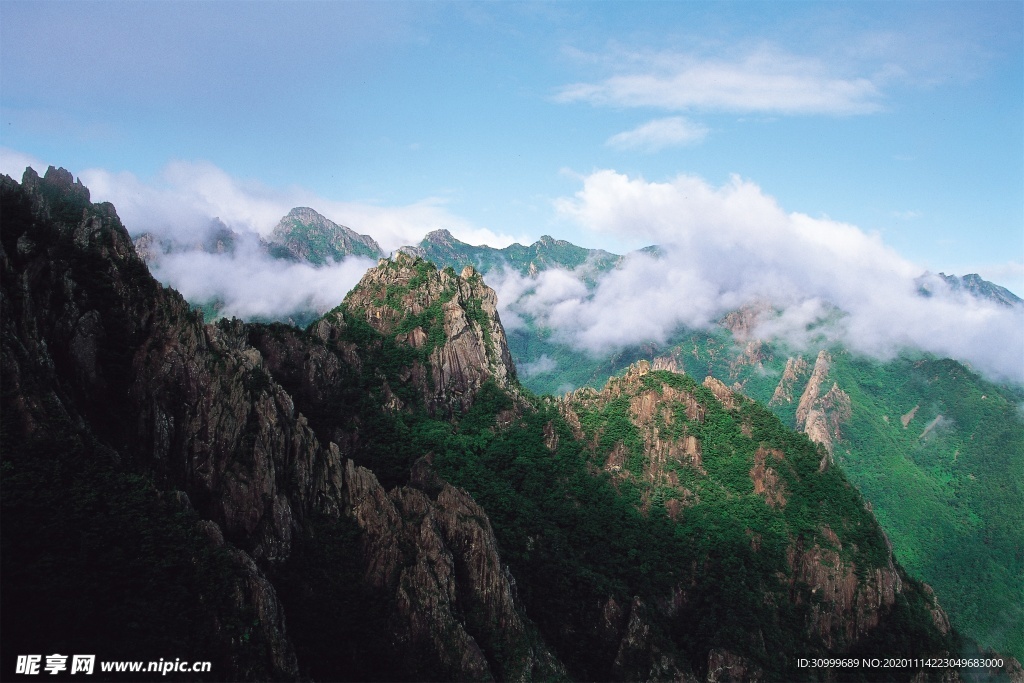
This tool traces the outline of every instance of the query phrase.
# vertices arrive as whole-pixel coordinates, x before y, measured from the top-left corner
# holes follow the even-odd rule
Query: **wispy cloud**
[[[530,377],[552,371],[557,368],[558,363],[546,354],[542,354],[540,358],[532,362],[523,363],[518,366],[518,372],[524,377]]]
[[[659,108],[674,111],[718,111],[748,113],[851,115],[880,111],[882,95],[877,84],[869,76],[851,77],[831,73],[826,63],[818,59],[796,56],[772,47],[761,47],[735,59],[707,58],[675,52],[629,54],[626,60],[629,66],[622,72],[600,81],[577,83],[562,87],[554,98],[560,102],[584,102],[600,106]]]
[[[651,121],[628,131],[621,132],[608,139],[606,145],[621,150],[636,150],[648,152],[656,152],[669,147],[689,145],[701,142],[707,135],[709,131],[706,126],[692,122],[682,117],[669,117]]]

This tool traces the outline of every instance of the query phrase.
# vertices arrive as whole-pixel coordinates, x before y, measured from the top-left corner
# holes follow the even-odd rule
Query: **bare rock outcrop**
[[[849,396],[834,383],[828,391],[822,394],[822,387],[827,379],[832,357],[823,349],[818,355],[812,372],[798,405],[796,413],[796,428],[804,432],[814,442],[822,445],[826,452],[820,464],[820,469],[825,469],[832,461],[835,444],[842,437],[841,426],[852,417],[852,404]]]
[[[794,389],[797,383],[802,381],[808,376],[809,366],[802,356],[788,357],[783,373],[768,405],[772,406],[792,403],[794,396]]]
[[[710,651],[708,658],[708,666],[707,683],[758,683],[764,679],[763,671],[755,664],[743,657],[721,648],[715,648]]]
[[[516,375],[506,337],[498,315],[496,294],[472,267],[467,265],[459,276],[449,269],[438,271],[428,262],[400,251],[390,260],[381,260],[376,268],[370,270],[345,299],[345,306],[353,313],[357,312],[377,331],[424,352],[425,358],[408,368],[406,378],[420,386],[429,408],[440,413],[466,409],[483,383],[490,379],[507,391],[517,395]]]
[[[738,404],[736,394],[722,382],[715,377],[709,376],[704,379],[703,385],[713,393],[715,397],[722,405],[727,410],[735,410]]]
[[[410,484],[385,492],[371,472],[348,461],[345,466],[345,509],[365,533],[362,540],[367,582],[396,605],[390,623],[398,648],[425,655],[449,677],[461,680],[524,680],[566,676],[563,667],[541,641],[517,601],[514,579],[500,560],[496,540],[485,513],[465,491],[451,486],[432,473],[429,458],[423,458],[415,467]],[[487,655],[497,650],[516,654],[499,660]]]

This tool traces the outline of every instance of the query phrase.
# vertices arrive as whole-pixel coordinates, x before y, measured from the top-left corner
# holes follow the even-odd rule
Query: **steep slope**
[[[217,357],[224,370],[218,369],[208,348],[215,345],[182,299],[152,281],[110,205],[90,205],[88,192],[65,171],[50,169],[44,179],[27,170],[22,186],[2,177],[3,357],[3,572],[4,668],[16,652],[96,652],[110,658],[161,657],[166,642],[214,662],[218,674],[248,678],[292,676],[298,672],[277,595],[253,557],[271,557],[288,546],[297,496],[312,496],[319,478],[312,458],[319,448],[312,433],[288,421],[286,397],[269,385],[253,386],[265,376],[250,357],[224,349]],[[262,467],[268,459],[287,458],[311,485],[292,499],[279,494],[274,469]],[[233,457],[246,444],[245,460]]]
[[[331,261],[339,261],[350,255],[376,257],[383,254],[378,243],[371,237],[359,234],[349,228],[335,223],[308,207],[298,207],[291,210],[274,228],[268,241],[269,252],[274,256],[308,262],[314,265],[323,265]]]
[[[335,443],[322,445],[236,321],[205,327],[180,296],[152,281],[111,205],[91,205],[88,192],[65,171],[51,168],[43,179],[28,170],[21,185],[2,177],[2,289],[3,670],[14,671],[14,655],[35,652],[95,652],[100,659],[153,659],[173,654],[213,661],[211,680],[325,678],[520,678],[557,676],[559,665],[535,639],[499,557],[486,517],[464,491],[453,488],[421,466],[418,477],[388,494],[373,474],[345,459]]]
[[[869,634],[878,639],[887,619],[906,620],[901,629],[948,629],[939,616],[914,624],[914,620],[938,611],[930,595],[896,566],[884,538],[856,491],[836,471],[818,467],[824,454],[804,439],[790,433],[764,409],[709,377],[701,386],[686,376],[655,370],[642,361],[598,391],[582,389],[566,397],[560,409],[591,449],[592,460],[653,516],[658,507],[677,523],[677,535],[687,539],[691,556],[668,609],[690,642],[712,643],[746,659],[748,668],[774,668],[773,679],[785,670],[785,662],[772,661],[775,652],[794,652],[801,637],[790,631],[796,622],[815,636],[810,641],[833,652],[858,651]],[[743,596],[721,597],[730,607],[709,619],[707,598],[718,590],[754,582],[758,598],[748,603]]]

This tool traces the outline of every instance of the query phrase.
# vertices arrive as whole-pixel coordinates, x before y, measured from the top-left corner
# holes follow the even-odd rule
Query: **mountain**
[[[954,293],[963,293],[981,300],[991,301],[1008,307],[1012,307],[1024,304],[1024,301],[1005,288],[983,279],[979,274],[969,274],[962,277],[943,273],[937,275],[927,272],[916,279],[918,291],[922,296],[930,297],[942,290]]]
[[[839,672],[859,680],[955,680],[959,672],[920,667],[920,658],[959,654],[963,645],[930,590],[904,573],[860,494],[807,437],[787,429],[768,410],[721,385],[639,363],[604,387],[558,399],[534,396],[518,383],[491,291],[473,269],[454,272],[402,254],[371,269],[339,306],[306,329],[228,320],[205,326],[180,295],[153,280],[110,204],[96,204],[68,172],[51,168],[43,178],[28,170],[20,184],[0,177],[2,437],[1,667],[25,653],[95,652],[99,659],[155,659],[173,653],[213,662],[212,680],[659,679],[698,681],[816,679],[822,671],[799,667],[797,657],[908,657],[911,667]]]
[[[910,352],[886,363],[853,354],[839,346],[794,352],[778,341],[753,339],[748,332],[759,312],[749,309],[725,317],[717,330],[684,333],[662,347],[627,350],[618,362],[645,357],[676,367],[694,377],[716,377],[728,383],[731,389],[764,403],[785,423],[819,443],[871,505],[903,565],[935,588],[955,627],[987,646],[1010,653],[1024,652],[1024,504],[1024,420],[1020,411],[1024,395],[1020,386],[993,384],[956,361]]]
[[[544,330],[523,326],[509,332],[509,345],[525,386],[542,393],[581,386],[598,387],[640,359],[674,368],[694,378],[717,377],[732,390],[766,404],[781,421],[822,445],[871,505],[903,565],[934,587],[956,628],[987,646],[1020,656],[1024,653],[1024,413],[1024,390],[1018,385],[993,383],[956,361],[909,350],[886,362],[855,354],[837,345],[796,350],[777,340],[759,339],[751,334],[759,315],[772,315],[770,310],[747,308],[728,315],[712,330],[681,330],[665,343],[627,347],[610,356],[593,357],[553,341]]]
[[[667,343],[635,345],[604,356],[589,356],[555,339],[528,314],[520,312],[521,323],[508,330],[507,343],[523,384],[536,393],[562,393],[581,386],[599,387],[640,359],[668,358],[694,377],[714,376],[730,382],[733,388],[770,406],[785,424],[804,432],[839,459],[853,482],[871,501],[905,565],[934,586],[958,628],[988,646],[1024,657],[1024,617],[1016,607],[1024,603],[1024,566],[1020,561],[1024,515],[1019,500],[1024,487],[1016,473],[1024,469],[1023,424],[1013,406],[1021,401],[1018,388],[993,385],[959,364],[907,353],[904,359],[886,363],[853,357],[840,347],[791,350],[776,340],[751,338],[758,317],[772,312],[747,307],[727,315],[713,332],[680,329]],[[441,229],[428,234],[418,247],[404,247],[399,251],[459,269],[469,264],[485,274],[506,268],[530,277],[552,267],[576,269],[576,275],[591,288],[623,257],[545,237],[528,247],[516,244],[504,249],[467,245]],[[961,277],[926,273],[916,280],[922,296],[957,294],[1017,307],[1021,301],[1009,291],[972,274]],[[936,423],[925,434],[894,434],[873,427],[911,409],[891,400],[906,387],[929,384],[958,388],[955,396],[929,390],[931,404],[917,411]],[[289,320],[307,325],[320,314],[310,310]],[[977,433],[1005,435],[985,442],[989,451],[979,450]],[[218,316],[216,305],[203,307],[209,320]],[[961,539],[950,551],[941,539],[953,537]],[[949,417],[958,404],[964,420]],[[657,258],[658,247],[641,250]],[[990,397],[999,397],[997,411]]]
[[[378,258],[383,253],[378,243],[367,235],[361,235],[347,227],[336,224],[308,207],[298,207],[293,209],[275,226],[268,240],[269,254],[279,258],[287,258],[308,262],[316,266],[324,265],[330,261],[339,261],[350,255]]]
[[[939,273],[939,277],[943,279],[952,291],[964,291],[976,297],[991,300],[1009,306],[1024,305],[1024,301],[1005,288],[985,280],[977,274],[969,274],[961,277]]]
[[[139,256],[148,263],[154,262],[164,254],[197,251],[215,254],[233,253],[238,242],[241,238],[240,234],[232,230],[219,219],[215,217],[202,233],[189,243],[182,243],[166,236],[159,236],[155,233],[147,232],[138,235],[134,240],[134,245]]]
[[[418,246],[401,247],[400,251],[426,259],[442,267],[450,266],[459,269],[469,264],[485,274],[497,268],[510,268],[524,274],[533,274],[554,267],[572,270],[586,265],[598,272],[610,270],[622,257],[599,249],[587,249],[563,240],[558,240],[546,235],[532,245],[524,246],[517,243],[501,249],[485,246],[472,246],[457,239],[448,231],[443,229],[429,232]]]

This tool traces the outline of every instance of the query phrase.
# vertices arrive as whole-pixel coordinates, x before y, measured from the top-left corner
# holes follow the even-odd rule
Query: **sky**
[[[232,227],[266,234],[291,207],[305,205],[394,249],[440,227],[473,244],[530,243],[545,234],[621,254],[657,241],[692,266],[694,253],[722,260],[665,285],[678,301],[680,287],[701,288],[692,277],[711,277],[717,304],[705,306],[705,318],[756,281],[726,282],[720,273],[745,269],[778,271],[771,288],[813,287],[798,299],[803,306],[873,277],[879,283],[927,272],[977,273],[1024,296],[1024,2],[453,2],[59,2],[4,0],[0,3],[0,171],[19,177],[25,166],[64,166],[90,186],[94,200],[113,201],[130,232],[199,233],[214,215]],[[842,288],[830,282],[818,257],[850,262]],[[349,282],[364,264],[350,265],[336,286]],[[189,265],[180,276],[213,266]],[[675,319],[693,318],[676,306]]]

